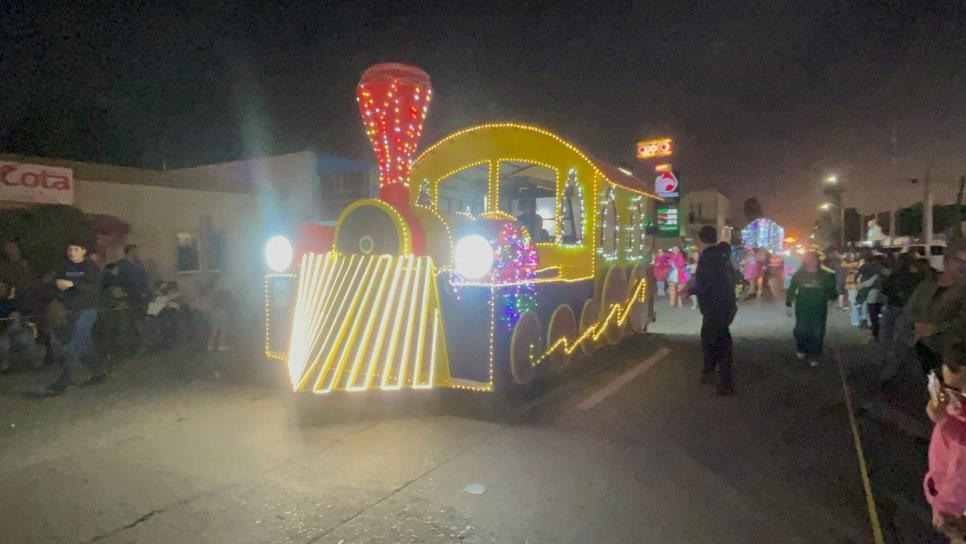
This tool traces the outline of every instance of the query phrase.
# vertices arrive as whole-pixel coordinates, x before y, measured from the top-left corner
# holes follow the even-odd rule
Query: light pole
[[[844,209],[841,205],[828,202],[824,202],[818,207],[822,210],[826,212],[831,212],[832,208],[838,208],[840,212],[840,227],[839,229],[840,247],[845,248],[844,222]]]
[[[824,181],[824,193],[835,197],[836,201],[834,205],[839,208],[839,219],[840,217],[839,228],[840,248],[845,248],[845,228],[844,221],[845,217],[844,208],[842,201],[842,194],[844,190],[841,186],[836,175],[830,175]],[[825,203],[821,206],[823,210],[829,211],[833,204]]]

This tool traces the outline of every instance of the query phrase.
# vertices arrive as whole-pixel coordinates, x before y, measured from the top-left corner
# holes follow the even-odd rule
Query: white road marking
[[[597,391],[578,405],[577,408],[584,411],[594,408],[608,397],[619,390],[628,383],[647,370],[667,355],[671,350],[663,347],[656,351],[653,355],[641,363],[630,369]]]

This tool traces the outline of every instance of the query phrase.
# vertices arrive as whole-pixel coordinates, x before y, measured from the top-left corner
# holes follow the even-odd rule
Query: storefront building
[[[217,275],[227,276],[238,292],[238,299],[252,315],[260,315],[264,261],[261,257],[264,242],[270,235],[290,232],[301,223],[334,220],[341,209],[339,203],[368,195],[375,170],[370,164],[308,151],[183,169],[154,170],[35,157],[0,154],[0,209],[60,204],[73,206],[87,214],[96,232],[99,258],[104,264],[121,258],[125,244],[136,243],[152,281],[176,280],[188,297],[197,292],[203,282]]]

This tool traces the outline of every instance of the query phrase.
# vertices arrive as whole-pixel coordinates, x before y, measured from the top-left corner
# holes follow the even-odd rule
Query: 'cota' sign
[[[65,168],[0,161],[0,201],[32,202],[39,203],[64,204],[73,204],[73,173],[71,169]]]
[[[638,142],[637,147],[637,157],[640,159],[647,159],[663,157],[668,157],[672,155],[673,148],[672,141],[669,137]]]

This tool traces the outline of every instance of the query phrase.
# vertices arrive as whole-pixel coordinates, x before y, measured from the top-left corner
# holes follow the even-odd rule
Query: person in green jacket
[[[838,297],[834,273],[819,266],[818,254],[811,252],[804,256],[802,267],[793,275],[786,297],[787,314],[796,318],[794,331],[799,361],[808,358],[811,366],[817,366],[823,348],[829,304]]]

